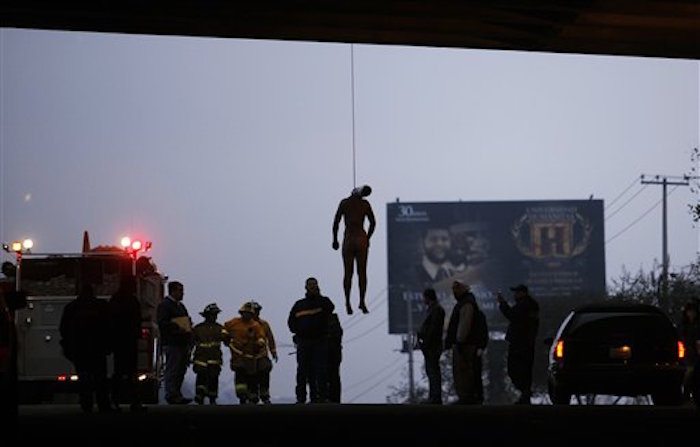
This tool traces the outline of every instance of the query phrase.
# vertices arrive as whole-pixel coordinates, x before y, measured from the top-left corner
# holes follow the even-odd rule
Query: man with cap
[[[514,296],[515,303],[512,307],[505,299],[500,291],[496,294],[501,312],[509,322],[505,338],[508,343],[507,372],[514,386],[520,393],[520,398],[514,403],[530,405],[535,346],[535,341],[539,327],[539,305],[529,294],[528,288],[524,283],[510,288]]]
[[[469,286],[461,281],[455,280],[452,285],[453,296],[456,301],[450,316],[444,346],[444,350],[452,350],[452,370],[455,389],[458,399],[455,403],[459,405],[476,405],[482,403],[480,373],[477,361],[478,349],[476,340],[475,321],[475,316],[478,309],[475,297],[471,292]]]
[[[229,338],[227,330],[215,320],[221,311],[216,303],[210,303],[200,314],[206,319],[193,328],[194,350],[192,361],[193,369],[196,375],[195,400],[198,404],[203,404],[206,397],[213,406],[218,396],[218,385],[222,362],[221,343],[228,344]]]
[[[307,384],[311,403],[323,403],[328,402],[328,348],[330,315],[335,311],[335,306],[329,298],[321,294],[317,279],[313,277],[308,277],[305,283],[306,292],[305,297],[296,301],[290,311],[288,319],[288,327],[293,336],[293,340],[296,346],[297,369],[295,390],[298,403],[305,403],[307,394]]]
[[[257,400],[254,385],[256,378],[258,359],[265,354],[266,345],[264,328],[254,319],[255,310],[252,303],[248,301],[243,304],[239,310],[240,317],[236,317],[226,322],[224,326],[230,337],[231,361],[230,366],[234,373],[235,392],[241,404],[255,403]]]

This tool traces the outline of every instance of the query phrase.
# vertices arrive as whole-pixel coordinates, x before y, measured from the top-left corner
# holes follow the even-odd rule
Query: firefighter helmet
[[[255,301],[251,301],[250,303],[255,311],[258,312],[262,310],[262,305],[259,303]]]
[[[216,303],[211,303],[206,306],[202,312],[200,312],[201,315],[212,314],[217,314],[221,312],[221,310]]]
[[[239,310],[239,314],[240,313],[248,312],[252,314],[255,313],[255,308],[252,302],[245,302],[241,307]]]

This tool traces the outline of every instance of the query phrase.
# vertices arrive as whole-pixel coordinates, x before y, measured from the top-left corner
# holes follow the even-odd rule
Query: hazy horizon
[[[152,259],[169,278],[185,283],[185,304],[196,322],[204,305],[215,301],[223,310],[219,321],[235,316],[242,301],[259,301],[280,345],[280,360],[272,372],[272,398],[293,397],[295,361],[286,319],[293,302],[304,295],[304,279],[317,276],[322,292],[334,301],[345,330],[342,372],[344,402],[383,403],[390,387],[405,381],[406,355],[400,353],[400,337],[387,335],[386,274],[386,204],[399,200],[406,202],[604,199],[607,284],[626,270],[650,269],[661,260],[661,187],[640,185],[641,174],[677,176],[692,172],[691,156],[699,141],[699,68],[696,60],[558,54],[353,44],[354,63],[351,67],[351,44],[109,34],[1,28],[0,37],[0,241],[32,237],[38,252],[78,252],[86,229],[93,245],[116,245],[125,233],[153,241]],[[341,253],[332,249],[332,221],[338,202],[357,184],[370,184],[377,228],[370,247],[367,296],[371,314],[344,315]],[[693,187],[668,188],[669,263],[673,273],[696,259],[699,238],[687,205],[698,202]],[[225,364],[221,390],[232,388],[231,372]],[[357,307],[357,280],[353,280],[353,305]],[[418,380],[423,359],[418,354],[415,375]]]

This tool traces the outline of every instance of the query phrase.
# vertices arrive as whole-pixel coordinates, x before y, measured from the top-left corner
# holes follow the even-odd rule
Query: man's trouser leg
[[[181,388],[187,363],[186,364],[187,348],[174,345],[164,345],[163,349],[165,353],[166,359],[164,375],[165,389],[165,398],[167,402],[173,402],[183,399]]]
[[[326,339],[314,340],[312,347],[313,351],[313,357],[312,362],[313,368],[313,372],[312,376],[316,384],[317,390],[315,402],[323,403],[328,401],[328,343]]]
[[[307,398],[307,385],[309,388],[308,396],[309,400],[313,400],[315,395],[315,383],[312,387],[311,366],[311,352],[306,342],[300,340],[297,344],[296,358],[297,362],[296,385],[295,389],[297,401],[299,403],[305,403]]]
[[[249,386],[250,380],[249,375],[244,368],[239,368],[234,371],[234,376],[235,392],[241,404],[247,404],[249,401]]]
[[[270,379],[270,370],[265,370],[267,371],[262,371],[258,372],[258,376],[257,385],[258,383],[259,396],[263,403],[270,403],[270,393],[269,389]]]
[[[534,360],[534,353],[528,350],[516,350],[512,349],[508,351],[507,367],[509,376],[514,386],[521,394],[522,399],[529,399],[531,395],[532,377],[532,371]]]
[[[460,344],[456,344],[453,348],[453,373],[456,392],[460,402],[464,404],[474,404],[479,402],[476,396],[474,358],[476,354],[476,347],[472,345]]]
[[[196,376],[195,389],[195,400],[198,404],[202,404],[206,395],[208,394],[209,374],[207,368],[202,366],[198,366],[195,372]]]
[[[219,378],[221,370],[220,366],[216,365],[208,365],[207,370],[207,385],[206,396],[210,399],[210,403],[214,402],[218,396]]]
[[[441,352],[437,351],[425,350],[423,352],[425,363],[425,369],[429,384],[429,401],[433,403],[442,403],[442,385],[440,365],[439,363]]]

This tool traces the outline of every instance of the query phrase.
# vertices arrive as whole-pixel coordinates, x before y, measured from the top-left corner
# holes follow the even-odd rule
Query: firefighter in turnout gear
[[[226,329],[216,321],[218,315],[221,311],[215,302],[206,306],[200,314],[206,320],[198,324],[193,328],[194,348],[192,361],[193,369],[196,375],[195,401],[202,405],[207,397],[211,405],[215,404],[218,396],[218,385],[222,362],[221,343],[228,344],[230,338]]]
[[[272,363],[268,355],[268,351],[276,363],[278,360],[275,339],[269,323],[260,317],[260,313],[262,309],[262,305],[258,302],[252,301],[251,303],[255,312],[254,319],[263,327],[265,334],[266,346],[264,350],[264,355],[258,359],[256,379],[253,384],[258,389],[252,392],[252,397],[259,397],[264,404],[270,404],[270,373],[272,369]],[[253,402],[257,403],[257,400]]]
[[[231,362],[230,366],[234,373],[235,392],[241,404],[255,403],[259,398],[256,393],[257,388],[256,383],[259,358],[266,356],[266,345],[264,327],[254,319],[255,310],[251,302],[245,302],[239,310],[240,317],[236,317],[226,322],[224,326],[230,337]]]

